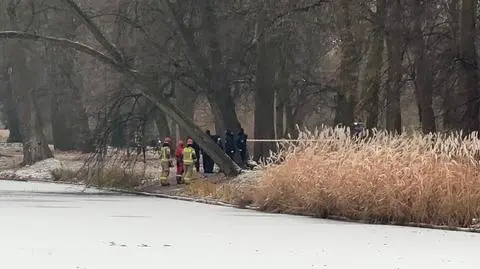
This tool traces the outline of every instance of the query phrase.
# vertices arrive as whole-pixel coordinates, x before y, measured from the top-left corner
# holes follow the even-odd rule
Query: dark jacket
[[[218,135],[212,135],[212,138],[217,145],[223,150],[224,148],[223,142],[220,136]]]
[[[239,150],[241,150],[245,151],[247,147],[247,143],[248,135],[242,132],[240,132],[237,134],[236,145]]]
[[[233,155],[236,151],[234,137],[233,133],[229,132],[227,132],[225,140],[225,152],[229,155]]]

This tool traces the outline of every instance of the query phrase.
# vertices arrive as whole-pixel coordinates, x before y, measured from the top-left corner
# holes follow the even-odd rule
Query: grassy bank
[[[285,150],[276,157],[284,161],[280,164],[267,166],[262,179],[254,189],[253,200],[262,210],[274,212],[314,214],[320,216],[333,215],[376,222],[395,222],[406,223],[411,222],[464,227],[471,225],[472,219],[480,217],[480,187],[478,155],[480,141],[473,137],[462,139],[458,136],[429,136],[415,135],[391,136],[385,133],[375,133],[371,138],[361,141],[354,141],[341,132],[330,129],[314,133],[302,133],[301,138],[307,141],[302,143],[284,145]]]

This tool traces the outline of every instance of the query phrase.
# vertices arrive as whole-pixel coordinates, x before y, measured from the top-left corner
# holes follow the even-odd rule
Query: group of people
[[[187,138],[186,147],[183,140],[179,141],[177,148],[175,152],[176,168],[176,180],[177,184],[189,184],[193,178],[194,168],[198,163],[197,155],[195,150],[193,146],[194,143],[192,138]],[[160,177],[160,181],[162,186],[169,186],[170,184],[168,179],[170,174],[170,168],[174,167],[171,154],[171,137],[166,137],[159,150],[160,162],[162,170]]]
[[[173,161],[173,157],[175,158],[176,174],[176,180],[177,184],[189,184],[193,178],[194,171],[200,171],[200,166],[199,157],[202,156],[204,173],[213,173],[215,163],[211,157],[190,137],[188,137],[185,144],[183,140],[178,141],[177,147],[175,151],[175,156],[172,156],[172,139],[166,136],[161,146],[158,149],[162,170],[160,178],[162,187],[170,185],[168,178],[170,173],[170,168],[174,166]],[[235,156],[238,154],[239,158],[238,164],[244,168],[247,164],[248,155],[247,148],[247,136],[242,128],[235,137],[234,133],[228,130],[225,133],[225,141],[218,135],[212,135],[208,129],[206,133],[232,160],[236,160]]]
[[[247,141],[248,137],[245,133],[243,128],[240,129],[235,138],[235,134],[228,129],[225,133],[225,141],[224,143],[219,135],[211,135],[211,132],[207,129],[206,134],[211,137],[211,138],[232,160],[236,161],[239,166],[244,167],[247,165],[248,156],[247,145]],[[213,173],[214,162],[210,156],[206,152],[202,151],[203,165],[205,173]],[[238,152],[239,160],[235,157]]]

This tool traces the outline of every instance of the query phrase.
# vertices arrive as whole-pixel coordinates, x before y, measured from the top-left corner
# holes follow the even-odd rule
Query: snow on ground
[[[50,158],[36,163],[32,165],[23,167],[18,169],[11,169],[0,171],[0,179],[30,180],[32,179],[37,180],[53,180],[51,172],[54,170],[62,168],[62,162],[56,159]]]
[[[87,269],[158,268],[232,269],[259,268],[339,268],[366,268],[370,269],[403,268],[412,269],[423,268],[477,268],[479,234],[402,227],[380,226],[346,223],[293,216],[269,214],[172,200],[98,193],[81,194],[77,188],[67,185],[0,181],[0,268],[19,269],[30,269],[83,268]]]

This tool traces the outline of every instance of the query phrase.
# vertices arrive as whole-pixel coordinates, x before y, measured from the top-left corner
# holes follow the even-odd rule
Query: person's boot
[[[182,179],[182,177],[181,176],[177,176],[176,179],[177,184],[183,184]]]
[[[161,182],[161,186],[167,187],[165,186],[170,186],[170,183],[168,182]]]

